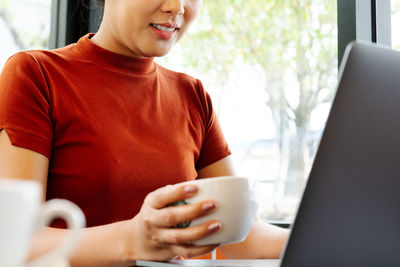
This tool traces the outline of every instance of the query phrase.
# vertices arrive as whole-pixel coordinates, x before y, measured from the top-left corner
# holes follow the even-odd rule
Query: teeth
[[[152,25],[152,26],[160,30],[164,31],[171,32],[175,30],[175,28],[169,28],[161,25],[153,24]]]

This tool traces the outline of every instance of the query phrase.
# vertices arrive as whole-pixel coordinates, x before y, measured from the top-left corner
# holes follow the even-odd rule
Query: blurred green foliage
[[[305,160],[311,156],[307,154],[307,139],[311,136],[310,121],[312,112],[321,104],[331,102],[336,84],[337,72],[337,0],[224,0],[212,1],[206,0],[196,25],[197,30],[192,33],[181,41],[184,64],[188,68],[193,66],[204,73],[210,73],[218,70],[216,79],[223,85],[229,81],[229,75],[239,57],[244,64],[260,67],[264,70],[266,80],[265,89],[267,93],[266,103],[271,111],[275,124],[277,140],[282,151],[288,146],[290,147],[288,179],[295,180],[292,184],[297,184],[291,191],[296,194],[302,188],[305,175]],[[294,137],[286,144],[284,138],[289,133]],[[297,96],[295,101],[291,100],[289,96]]]
[[[0,0],[0,16],[1,22],[5,24],[13,38],[15,45],[18,50],[35,49],[45,49],[49,47],[50,30],[51,0]]]

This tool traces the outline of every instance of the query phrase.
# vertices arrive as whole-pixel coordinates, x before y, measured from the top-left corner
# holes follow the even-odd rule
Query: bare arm
[[[193,196],[197,191],[196,186],[187,186],[177,187],[167,186],[150,193],[146,198],[140,212],[133,219],[101,226],[88,228],[84,230],[83,238],[77,250],[70,260],[71,266],[130,266],[137,259],[162,260],[170,260],[179,255],[190,257],[205,254],[212,251],[216,246],[193,246],[187,244],[220,230],[209,227],[215,222],[211,221],[198,226],[184,229],[175,229],[171,227],[178,223],[193,219],[213,211],[204,203],[199,203],[176,207],[169,207],[165,208],[166,204]],[[33,180],[37,181],[42,184],[44,195],[46,191],[49,161],[46,157],[30,150],[18,147],[12,145],[6,131],[2,130],[0,134],[0,177],[4,177]],[[50,228],[48,227],[39,232],[34,238],[29,257],[31,259],[49,251],[62,241],[68,230]]]
[[[279,258],[288,237],[289,231],[269,224],[259,220],[256,220],[246,240],[240,243],[221,246],[221,250],[226,258],[235,258],[239,259],[252,258]],[[209,177],[235,175],[234,169],[233,169],[230,157],[227,157],[198,171],[198,179]]]
[[[46,157],[40,154],[20,147],[12,146],[9,138],[5,130],[0,130],[0,177],[18,178],[21,179],[34,180],[42,184],[43,188],[44,195],[46,191],[47,177],[49,161]]]
[[[0,131],[0,177],[5,177],[32,180],[37,181],[42,184],[43,192],[43,202],[45,199],[49,161],[45,156],[30,150],[18,147],[12,145],[6,131]],[[86,264],[76,264],[77,266],[81,265],[85,265],[90,262],[97,266],[96,261],[90,257],[101,259],[105,262],[115,262],[123,260],[123,249],[117,244],[122,243],[117,238],[124,235],[120,233],[123,231],[122,225],[113,225],[103,226],[94,228],[86,229],[84,235],[83,241],[72,261],[80,262],[80,258],[85,259]],[[48,228],[44,228],[40,233],[35,236],[29,258],[34,258],[45,253],[58,245],[66,234],[68,230]],[[105,244],[113,244],[111,247]]]
[[[248,236],[245,241],[238,243],[221,246],[221,250],[224,255],[228,258],[235,259],[268,259],[279,258],[284,248],[284,246],[288,237],[289,230],[274,226],[270,224],[264,222],[260,220],[256,220]]]

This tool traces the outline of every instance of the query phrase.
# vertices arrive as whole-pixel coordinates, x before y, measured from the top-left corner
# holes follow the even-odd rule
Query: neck
[[[104,23],[103,22],[100,26],[99,30],[97,32],[90,40],[96,45],[112,52],[123,55],[136,58],[142,58],[142,56],[140,56],[136,53],[128,48],[129,47],[124,46],[118,38],[113,35],[111,30],[106,27]]]

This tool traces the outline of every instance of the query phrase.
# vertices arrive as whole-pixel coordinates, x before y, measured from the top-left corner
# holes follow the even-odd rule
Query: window
[[[50,28],[51,0],[4,0],[0,2],[0,34],[2,37],[0,53],[0,70],[1,70],[8,57],[17,52],[18,51],[30,49],[47,49],[49,44]]]
[[[400,33],[399,29],[400,23],[400,0],[391,0],[392,16],[392,24],[391,28],[392,36],[392,47],[400,50]]]
[[[254,184],[259,208],[259,217],[271,222],[291,222],[294,217],[321,135],[335,90],[337,79],[337,43],[337,0],[327,0],[278,1],[272,0],[220,0],[218,1],[205,1],[200,15],[189,33],[168,56],[159,60],[161,64],[175,70],[185,72],[201,79],[206,89],[213,99],[213,104],[233,153],[232,155],[237,173],[249,177]]]

